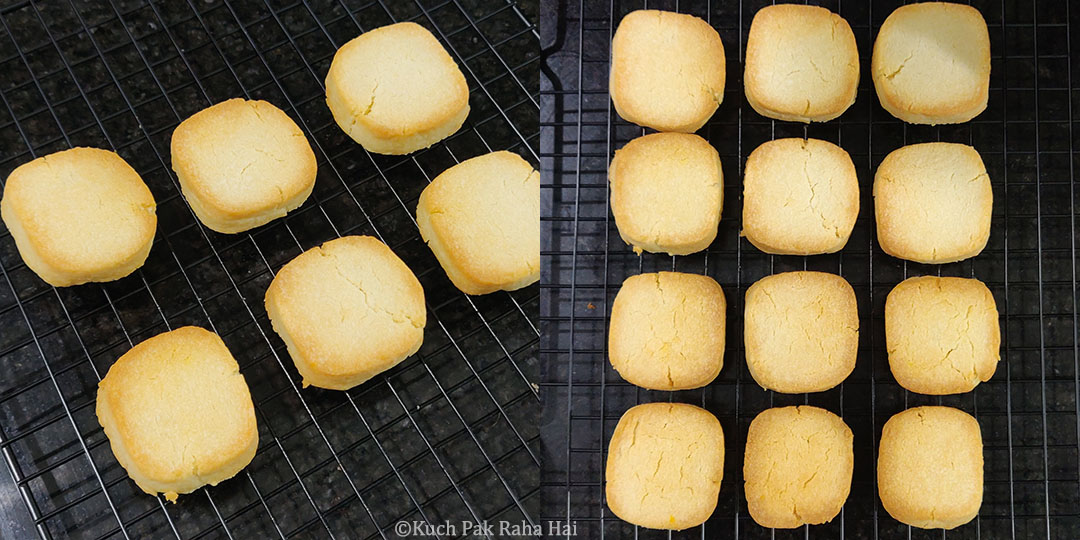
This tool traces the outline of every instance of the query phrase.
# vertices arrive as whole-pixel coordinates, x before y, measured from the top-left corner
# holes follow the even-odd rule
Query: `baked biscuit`
[[[315,155],[303,133],[292,119],[272,104],[265,101],[234,98],[202,110],[182,122],[173,133],[171,143],[172,166],[177,175],[185,198],[200,221],[210,229],[223,233],[238,233],[267,223],[300,206],[312,192],[317,172]]]
[[[808,271],[795,271],[768,276],[756,282],[747,289],[745,298],[744,333],[747,366],[755,381],[764,388],[783,393],[802,393],[828,390],[840,383],[853,371],[857,357],[859,325],[856,297],[853,289],[843,277],[833,274]]]
[[[722,209],[723,197],[723,177],[718,152],[704,139],[694,134],[656,133],[634,139],[616,152],[609,169],[612,212],[621,237],[639,254],[644,251],[684,255],[703,250],[715,239]]]
[[[417,210],[417,223],[422,236],[455,286],[467,294],[485,294],[498,290],[515,290],[537,282],[540,272],[540,216],[539,173],[525,160],[512,152],[500,151],[467,160],[444,171],[429,184],[420,195]]]
[[[720,285],[709,276],[671,272],[634,275],[624,281],[612,305],[609,339],[609,355],[613,368],[627,381],[638,386],[656,390],[681,390],[702,387],[714,380],[722,368],[725,345],[726,299]]]
[[[990,68],[990,43],[987,25],[979,11],[972,6],[942,2],[927,2],[901,6],[892,12],[883,23],[873,46],[871,69],[876,93],[883,108],[899,119],[914,124],[950,124],[967,122],[986,109],[988,98]]]
[[[201,328],[188,326],[157,335],[138,344],[118,359],[99,383],[96,405],[97,415],[117,460],[141,489],[148,494],[164,493],[166,499],[175,502],[179,494],[189,493],[205,485],[214,485],[235,475],[253,460],[259,440],[253,404],[246,382],[235,360],[218,335]]]
[[[654,10],[638,10],[627,14],[620,23],[613,37],[611,57],[610,92],[615,109],[622,118],[633,123],[658,130],[691,133],[700,129],[713,114],[723,100],[726,72],[725,51],[719,35],[706,21],[690,15]]]
[[[981,252],[989,239],[993,198],[991,183],[981,158],[974,148],[962,144],[934,142],[905,146],[888,154],[877,169],[873,189],[878,240],[882,249],[892,256],[917,262],[936,264],[955,262],[972,257]]]
[[[720,422],[710,412],[695,406],[677,403],[650,403],[632,407],[620,419],[611,438],[606,466],[606,497],[608,506],[615,515],[629,523],[647,528],[680,530],[703,524],[715,510],[723,474],[724,436]]]
[[[843,248],[851,234],[859,211],[859,188],[855,168],[848,153],[838,146],[823,140],[788,138],[765,142],[754,150],[747,159],[744,175],[743,220],[743,233],[751,244],[766,253],[804,255],[833,253]]]
[[[846,20],[825,8],[807,5],[779,4],[764,7],[755,14],[748,34],[744,75],[746,97],[753,109],[764,116],[781,120],[803,122],[824,122],[838,117],[855,101],[859,78],[859,60],[855,38]]]
[[[807,524],[822,524],[830,521],[839,514],[850,492],[853,467],[853,433],[841,418],[826,410],[810,406],[790,406],[768,409],[758,414],[750,424],[747,436],[743,471],[748,511],[755,522],[764,527],[791,529]]]
[[[153,196],[137,172],[115,153],[101,149],[80,147],[43,156],[17,167],[7,178],[0,203],[0,214],[14,241],[21,257],[28,267],[44,281],[56,287],[117,280],[128,275],[143,265],[150,251],[156,228],[156,206]]]
[[[371,236],[346,236],[325,243],[302,253],[279,270],[265,294],[265,306],[274,330],[285,343],[305,386],[344,390],[354,387],[397,364],[417,351],[421,345],[426,318],[423,289],[411,270],[383,243]]]
[[[983,448],[980,427],[975,418],[955,408],[938,406],[924,406],[906,410],[891,417],[883,427],[878,456],[877,471],[878,492],[883,506],[892,517],[905,524],[925,529],[938,528],[951,529],[967,523],[976,516],[981,505],[983,492]]]
[[[989,289],[979,280],[965,278],[925,276],[909,278],[898,285],[887,296],[885,307],[886,342],[890,369],[897,382],[909,391],[933,395],[964,393],[992,377],[999,361],[1000,333],[998,314],[994,298]]]
[[[353,139],[371,153],[400,155],[426,148],[456,132],[463,124],[469,112],[469,89],[464,76],[455,62],[431,32],[419,25],[411,22],[402,22],[371,30],[346,43],[335,53],[326,80],[327,102],[337,124]]]

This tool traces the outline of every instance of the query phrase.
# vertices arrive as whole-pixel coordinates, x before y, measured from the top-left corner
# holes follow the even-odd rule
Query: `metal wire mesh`
[[[7,229],[0,230],[0,450],[29,513],[29,529],[14,533],[47,537],[388,537],[396,520],[506,520],[536,522],[539,462],[537,449],[537,287],[479,297],[467,297],[454,289],[417,233],[413,213],[419,193],[435,175],[457,162],[494,149],[509,149],[536,163],[538,135],[535,7],[506,0],[237,2],[11,1],[0,8],[0,177],[34,157],[78,145],[114,149],[141,174],[158,201],[159,231],[145,267],[118,282],[61,289],[46,286],[21,262]],[[254,462],[233,479],[184,497],[174,506],[141,493],[115,461],[93,411],[96,385],[111,363],[132,345],[166,329],[190,323],[218,331],[238,359],[256,404],[261,441]],[[417,274],[427,293],[429,324],[421,351],[398,367],[349,392],[303,389],[282,343],[271,330],[261,302],[274,271],[303,250],[345,234],[370,234],[385,240]],[[240,235],[224,236],[202,228],[184,202],[168,162],[170,132],[181,120],[210,104],[235,96],[265,99],[284,109],[303,129],[318,156],[319,174],[312,198],[286,218]],[[339,130],[325,107],[322,82],[335,49],[366,29],[409,19],[431,29],[463,69],[470,86],[472,114],[460,132],[432,148],[403,158],[367,154]]]
[[[542,2],[541,156],[545,274],[541,282],[542,519],[576,519],[579,533],[589,537],[760,538],[764,537],[881,538],[1080,538],[1080,415],[1077,325],[1077,192],[1073,79],[1080,65],[1071,61],[1078,52],[1069,31],[1080,15],[1066,0],[1031,2],[1011,0],[972,1],[988,22],[993,47],[989,108],[970,123],[937,127],[906,125],[880,108],[868,72],[872,41],[885,17],[903,1],[814,1],[844,16],[854,30],[860,53],[862,78],[856,103],[839,120],[807,126],[771,121],[756,114],[745,101],[741,80],[745,43],[753,13],[770,1],[669,1],[551,2]],[[725,205],[717,239],[705,252],[690,256],[634,255],[618,236],[608,206],[607,168],[614,150],[644,131],[617,118],[608,97],[609,44],[622,15],[644,7],[693,13],[717,27],[726,47],[728,82],[723,103],[702,133],[721,154],[725,181]],[[675,534],[634,528],[611,515],[605,506],[603,469],[610,436],[621,413],[637,403],[669,400],[700,404],[718,416],[726,433],[725,472],[717,510],[705,525]],[[876,244],[871,189],[873,171],[887,153],[905,144],[940,140],[973,144],[985,160],[995,194],[991,238],[986,249],[975,259],[940,266],[912,264],[885,255]],[[853,286],[859,300],[861,339],[857,366],[845,383],[830,391],[806,395],[782,395],[760,389],[744,366],[742,335],[743,296],[748,285],[767,275],[799,268],[842,274]],[[627,276],[660,269],[709,274],[724,287],[729,305],[725,362],[719,378],[706,388],[675,393],[646,391],[627,384],[611,368],[606,356],[606,320],[616,291]],[[838,255],[804,257],[764,255],[740,237],[742,167],[747,154],[766,139],[806,136],[833,141],[848,151],[856,164],[861,190],[861,211],[851,240]],[[886,294],[904,277],[923,274],[975,277],[988,284],[998,303],[1003,334],[1002,361],[994,378],[969,393],[941,398],[905,392],[890,375],[884,343],[883,310]],[[765,407],[808,403],[840,413],[855,434],[854,482],[842,514],[828,524],[789,531],[762,529],[748,517],[742,491],[743,448],[749,423]],[[949,532],[912,529],[890,518],[878,502],[875,471],[876,445],[884,422],[898,411],[927,403],[958,407],[978,417],[985,443],[985,497],[979,516],[969,524]]]

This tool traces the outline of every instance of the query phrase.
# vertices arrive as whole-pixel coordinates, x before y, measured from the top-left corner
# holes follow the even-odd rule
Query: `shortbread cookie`
[[[43,280],[56,287],[117,280],[128,275],[143,265],[150,251],[156,228],[156,206],[153,196],[137,172],[113,151],[79,147],[37,158],[16,168],[7,178],[0,203],[0,214],[13,239],[21,257],[28,267]]]
[[[939,2],[926,2],[901,6],[891,13],[881,26],[873,47],[871,70],[877,95],[883,108],[902,121],[917,124],[950,124],[967,122],[985,110],[988,100],[990,68],[990,41],[986,22],[976,8],[967,5]]]
[[[796,4],[779,4],[764,7],[755,14],[749,32],[746,48],[744,79],[747,100],[755,111],[764,116],[781,120],[804,122],[824,122],[838,117],[855,101],[859,79],[859,61],[855,38],[846,20],[822,7]]]
[[[855,293],[850,284],[839,275],[808,271],[795,271],[768,276],[756,282],[747,289],[745,299],[744,332],[747,365],[754,380],[764,388],[783,393],[819,392],[833,388],[844,380],[854,369],[858,347],[859,323]]]
[[[429,246],[455,286],[467,294],[485,294],[498,290],[515,290],[537,282],[540,274],[540,174],[525,160],[512,152],[500,151],[467,160],[446,170],[432,181],[420,195],[417,210],[417,222],[422,237]]]
[[[765,142],[754,150],[747,159],[744,176],[743,219],[743,233],[751,244],[766,253],[804,255],[833,253],[843,248],[851,234],[859,211],[859,187],[854,165],[848,153],[838,146],[822,140],[790,138]]]
[[[141,489],[148,494],[164,493],[166,499],[176,502],[178,494],[189,493],[205,485],[214,485],[235,475],[253,460],[259,440],[253,404],[246,382],[229,350],[218,335],[201,328],[188,326],[157,335],[140,343],[119,358],[100,382],[97,395],[97,415],[117,460]]]
[[[371,30],[346,43],[335,53],[326,80],[327,102],[337,124],[352,138],[370,152],[382,154],[407,154],[430,146],[456,132],[463,124],[469,112],[469,89],[464,76],[455,62],[431,32],[419,25],[411,22],[402,22]]]
[[[986,285],[975,279],[948,277],[923,276],[910,278],[897,285],[887,296],[885,307],[885,332],[890,368],[898,383],[909,391],[933,395],[953,394],[967,392],[993,376],[1000,358],[1000,327],[994,297]]]
[[[971,521],[977,514],[981,505],[983,492],[983,447],[980,427],[976,419],[964,412],[950,407],[924,406],[906,410],[893,416],[884,425],[880,442],[877,467],[877,483],[882,505],[892,517],[905,524],[925,529],[938,528],[951,529]]]
[[[312,192],[317,172],[315,155],[303,133],[291,118],[272,104],[265,101],[234,98],[214,105],[195,114],[181,123],[173,133],[171,143],[172,165],[179,181],[185,198],[200,221],[210,229],[223,233],[237,233],[265,224],[300,206]]]
[[[991,183],[981,158],[974,148],[962,144],[934,142],[905,146],[888,154],[877,169],[873,188],[878,242],[887,254],[916,262],[936,264],[955,262],[980,254],[989,239],[993,198]]]
[[[639,254],[644,251],[683,255],[703,250],[716,238],[723,202],[723,182],[720,158],[717,151],[702,138],[694,134],[656,133],[634,139],[616,152],[609,169],[612,212],[621,237]]]
[[[609,339],[609,355],[613,368],[627,381],[641,387],[657,390],[681,390],[702,387],[714,380],[722,368],[725,345],[726,301],[720,285],[709,276],[671,272],[634,275],[624,281],[612,305]]]
[[[807,524],[822,524],[830,521],[839,514],[850,492],[853,467],[853,433],[841,418],[826,410],[810,406],[768,408],[753,419],[747,435],[743,471],[748,512],[757,524],[769,528],[794,528]]]
[[[266,293],[265,304],[273,328],[285,343],[304,384],[328,389],[347,390],[392,367],[417,351],[421,345],[426,318],[423,289],[411,270],[382,242],[370,236],[347,236],[327,242],[296,257],[279,270]]]
[[[724,436],[720,422],[710,412],[695,406],[677,403],[650,403],[632,407],[620,419],[611,438],[606,466],[606,497],[608,506],[615,515],[629,523],[647,528],[680,530],[703,524],[715,510],[723,474]]]
[[[726,73],[725,51],[719,35],[706,21],[690,15],[654,10],[638,10],[627,14],[620,23],[613,37],[610,82],[610,93],[615,109],[622,118],[633,123],[658,130],[691,133],[700,129],[713,114],[723,99]]]

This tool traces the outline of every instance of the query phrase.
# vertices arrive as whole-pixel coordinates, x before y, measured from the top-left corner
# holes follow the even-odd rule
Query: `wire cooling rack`
[[[412,216],[420,192],[435,175],[457,162],[499,148],[538,161],[536,7],[504,0],[235,2],[62,2],[9,2],[0,7],[0,175],[35,157],[81,144],[117,150],[146,180],[158,203],[158,234],[146,265],[121,281],[55,290],[24,266],[6,229],[0,231],[0,450],[22,502],[3,516],[11,537],[148,538],[393,537],[396,521],[486,520],[536,522],[539,466],[537,416],[538,287],[471,298],[455,290],[421,239]],[[233,479],[180,498],[175,506],[141,493],[116,462],[94,414],[95,387],[113,361],[130,346],[164,330],[190,324],[211,328],[222,336],[240,364],[256,404],[260,443],[254,461]],[[426,291],[429,321],[421,351],[394,369],[349,392],[303,389],[283,344],[271,330],[263,308],[263,294],[275,271],[303,250],[345,234],[372,234],[386,241],[417,274]],[[168,161],[170,133],[181,120],[212,103],[238,96],[265,99],[284,109],[304,129],[318,157],[319,175],[309,202],[285,218],[241,235],[220,235],[200,226],[183,200]],[[327,110],[322,83],[336,48],[365,30],[405,19],[427,26],[447,47],[469,80],[472,113],[460,132],[428,150],[404,157],[370,155],[341,132]]]
[[[726,48],[728,81],[722,106],[701,133],[721,152],[726,199],[717,239],[705,252],[690,256],[635,255],[620,239],[608,207],[607,166],[615,150],[644,131],[617,118],[607,92],[610,39],[623,14],[646,6],[643,1],[554,2],[542,1],[541,155],[545,273],[541,282],[542,518],[577,520],[579,533],[591,538],[768,538],[1080,538],[1080,443],[1078,439],[1077,246],[1076,131],[1072,80],[1080,71],[1078,44],[1071,40],[1069,24],[1080,22],[1076,2],[1003,0],[974,1],[988,22],[993,47],[989,108],[970,123],[935,127],[906,125],[880,108],[868,73],[872,41],[885,17],[903,1],[826,0],[819,3],[845,17],[854,30],[860,53],[862,78],[856,103],[836,121],[808,126],[769,120],[758,115],[745,102],[741,80],[745,43],[753,14],[769,1],[647,1],[647,7],[693,13],[717,27]],[[707,524],[679,533],[637,530],[612,515],[605,505],[603,469],[610,436],[621,414],[636,403],[669,400],[702,405],[719,417],[726,434],[725,471],[717,509]],[[995,196],[990,242],[977,258],[941,266],[908,263],[883,254],[875,240],[871,191],[873,171],[887,153],[905,144],[937,140],[969,143],[978,149],[987,165]],[[743,361],[742,314],[745,289],[763,276],[799,268],[842,274],[853,286],[859,300],[861,337],[857,366],[845,383],[830,391],[806,395],[785,395],[764,391],[752,381]],[[613,298],[624,278],[642,272],[673,269],[711,275],[724,287],[729,304],[725,365],[716,382],[703,389],[671,393],[640,390],[624,382],[606,359],[606,323]],[[839,254],[807,257],[764,255],[740,237],[742,167],[747,154],[766,139],[807,136],[833,141],[851,153],[860,179],[861,211],[849,243]],[[923,274],[975,277],[988,284],[998,302],[1003,336],[1002,361],[993,379],[968,393],[943,398],[904,392],[890,375],[884,343],[883,307],[886,294],[904,277]],[[742,489],[742,459],[748,424],[765,407],[806,403],[840,413],[854,432],[855,458],[852,492],[843,511],[832,523],[790,531],[762,529],[748,517]],[[890,518],[878,501],[875,477],[876,447],[884,421],[906,407],[938,403],[960,408],[979,418],[985,445],[985,495],[979,516],[969,524],[949,532],[912,529]]]

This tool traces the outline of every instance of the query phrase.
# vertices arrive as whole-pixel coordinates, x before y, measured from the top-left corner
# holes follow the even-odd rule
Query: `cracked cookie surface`
[[[7,178],[0,203],[0,212],[22,259],[41,279],[56,287],[69,286],[90,282],[106,282],[122,278],[143,265],[150,251],[156,230],[156,203],[150,191],[137,172],[116,153],[96,148],[77,147],[37,158],[16,168]]]
[[[953,394],[967,392],[993,376],[1000,358],[1000,326],[994,297],[986,285],[976,279],[949,277],[924,276],[907,279],[896,286],[887,297],[885,307],[885,334],[890,368],[896,381],[909,391],[933,395]]]
[[[342,390],[353,387],[394,366],[418,350],[422,342],[426,316],[423,289],[411,270],[382,242],[370,236],[345,236],[306,251],[280,269],[266,292],[265,305],[274,330],[283,339],[305,385]]]
[[[856,296],[850,284],[838,275],[808,271],[795,271],[768,276],[756,282],[747,289],[745,299],[744,330],[746,363],[754,380],[764,388],[784,393],[820,392],[839,385],[854,369],[857,357],[859,326]]]
[[[971,146],[954,143],[933,142],[904,146],[888,154],[880,164],[875,174],[873,193],[878,244],[888,255],[921,263],[936,264],[955,262],[978,255],[986,245],[990,235],[993,191],[989,177],[979,153]]]
[[[724,435],[720,422],[710,412],[695,406],[677,403],[650,403],[631,407],[620,419],[611,438],[606,466],[606,497],[608,506],[615,515],[630,523],[647,528],[681,530],[704,523],[715,510],[723,474],[724,452]]]
[[[621,238],[639,254],[643,251],[684,255],[703,250],[715,239],[723,205],[723,179],[719,154],[706,140],[694,134],[668,133],[655,133],[636,138],[615,152],[609,171],[612,212]]]
[[[855,38],[846,20],[825,8],[807,5],[781,4],[763,7],[754,16],[747,40],[744,76],[746,96],[751,106],[761,115],[782,120],[805,122],[824,122],[838,117],[855,101],[859,78],[859,61]]]
[[[803,255],[833,253],[843,248],[851,235],[859,210],[859,187],[855,168],[848,153],[838,146],[825,141],[814,139],[786,138],[766,142],[756,148],[747,159],[744,175],[743,200],[743,234],[751,244],[766,253]]]
[[[756,523],[769,528],[794,528],[807,524],[823,524],[838,516],[850,492],[853,467],[853,433],[841,418],[826,410],[808,405],[767,409],[756,416],[749,426],[746,442],[743,470],[748,511]]]
[[[178,494],[188,493],[205,485],[214,485],[235,475],[253,459],[259,439],[253,405],[247,384],[235,360],[218,335],[205,329],[189,326],[160,334],[139,343],[119,358],[99,384],[96,406],[98,419],[103,427],[117,460],[141,489],[149,494],[164,493],[167,499],[175,502]]]
[[[726,74],[725,52],[720,36],[706,21],[691,15],[655,10],[639,10],[628,13],[620,22],[612,40],[610,87],[611,98],[618,114],[627,121],[660,131],[691,133],[700,129],[716,110],[723,99]]]
[[[894,116],[906,122],[917,124],[950,124],[967,122],[985,110],[988,101],[990,66],[990,43],[987,25],[980,12],[975,8],[967,5],[941,2],[927,2],[901,6],[891,13],[882,24],[873,46],[871,70],[876,92],[882,106]]]
[[[531,165],[517,154],[499,151],[466,160],[444,171],[427,186],[419,197],[416,219],[420,233],[455,286],[465,293],[474,295],[491,293],[497,290],[515,290],[537,282],[540,272],[540,174]]]
[[[955,408],[938,406],[925,406],[908,409],[893,416],[883,426],[878,454],[877,471],[878,492],[883,506],[892,517],[905,524],[926,529],[938,528],[951,529],[971,521],[978,513],[983,497],[983,447],[980,426],[974,417]]]
[[[669,272],[633,275],[623,283],[612,305],[609,335],[609,357],[613,367],[623,378],[635,385],[654,390],[681,390],[701,387],[714,380],[722,368],[725,345],[726,301],[721,286],[708,276]]]
[[[316,158],[304,134],[293,120],[277,107],[265,101],[235,98],[214,105],[196,113],[180,124],[173,133],[171,143],[172,165],[179,181],[185,198],[201,222],[211,229],[223,233],[237,233],[265,224],[300,206],[311,193],[316,177]]]

